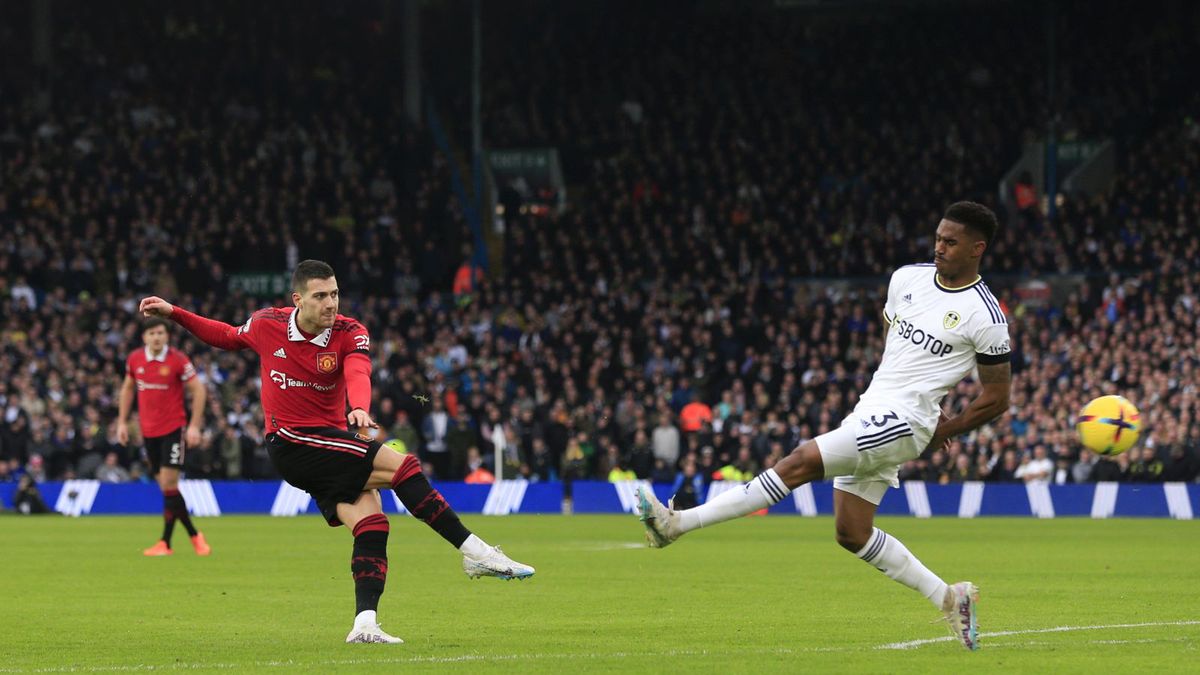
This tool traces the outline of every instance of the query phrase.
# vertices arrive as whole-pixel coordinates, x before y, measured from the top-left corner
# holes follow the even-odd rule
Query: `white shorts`
[[[919,456],[927,444],[931,434],[926,430],[913,427],[907,418],[901,414],[885,408],[859,408],[846,417],[839,428],[819,436],[815,440],[822,457],[825,478],[834,478],[834,487],[858,496],[878,506],[889,487],[898,487],[898,467],[904,463]]]

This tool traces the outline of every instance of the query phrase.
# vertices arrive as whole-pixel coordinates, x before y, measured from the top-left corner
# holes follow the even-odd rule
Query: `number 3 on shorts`
[[[870,422],[877,427],[883,427],[888,425],[889,421],[895,420],[899,420],[899,416],[894,412],[890,411],[885,415],[881,416],[871,415]]]

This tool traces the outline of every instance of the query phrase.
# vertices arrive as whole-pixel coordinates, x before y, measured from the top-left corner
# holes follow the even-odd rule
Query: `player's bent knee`
[[[819,450],[815,441],[810,440],[798,446],[789,455],[778,462],[774,468],[787,487],[791,489],[808,482],[822,478],[824,473],[823,464]]]
[[[852,553],[860,551],[866,544],[870,537],[871,533],[870,529],[864,531],[862,528],[846,526],[839,524],[836,527],[836,532],[835,537],[838,544],[843,548]]]

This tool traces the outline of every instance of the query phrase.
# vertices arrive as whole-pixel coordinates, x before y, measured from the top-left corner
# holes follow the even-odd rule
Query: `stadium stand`
[[[360,318],[374,334],[376,418],[447,479],[460,479],[502,456],[504,473],[539,480],[633,475],[670,483],[686,463],[702,482],[766,469],[800,441],[828,429],[852,408],[882,352],[881,293],[891,268],[928,258],[932,230],[945,203],[969,196],[990,203],[997,179],[1040,128],[1038,35],[1021,2],[971,14],[927,12],[868,22],[842,17],[710,13],[672,3],[651,6],[629,23],[630,4],[552,12],[548,3],[528,3],[544,30],[529,40],[489,44],[486,142],[492,147],[559,146],[574,196],[563,215],[518,217],[506,231],[502,262],[464,299],[450,292],[470,234],[449,184],[452,159],[435,150],[427,130],[406,124],[397,99],[379,96],[393,59],[366,7],[303,4],[328,21],[293,22],[251,2],[164,7],[147,2],[122,25],[99,30],[95,3],[64,2],[52,108],[0,104],[0,480],[91,477],[113,451],[135,480],[146,478],[133,452],[116,444],[113,423],[124,355],[138,344],[135,300],[152,292],[233,324],[283,296],[256,297],[229,282],[240,275],[276,275],[308,256],[325,259],[339,271],[344,313]],[[1200,98],[1180,98],[1195,53],[1161,48],[1162,25],[1139,26],[1141,59],[1118,60],[1088,36],[1133,28],[1089,21],[1085,3],[1066,3],[1061,96],[1063,136],[1113,135],[1121,141],[1122,163],[1114,187],[1098,199],[1067,194],[1053,222],[1040,215],[1003,231],[983,266],[1008,315],[1015,347],[1013,407],[999,421],[905,467],[905,476],[935,481],[1014,480],[1021,465],[1045,453],[1055,482],[1195,480],[1200,468],[1198,365],[1200,254],[1193,221],[1200,216]],[[273,474],[262,447],[256,364],[176,335],[213,394],[203,445],[188,457],[189,476],[267,479]],[[1111,464],[1079,452],[1071,414],[1096,395],[1117,391],[1138,402],[1147,417],[1146,443]],[[1048,274],[1079,274],[1074,291],[1046,302],[1021,296],[1019,282]],[[945,64],[946,35],[977,48],[932,80],[930,63]],[[711,408],[711,422],[684,425],[681,413],[695,399]],[[444,457],[429,457],[433,420],[445,415]],[[967,381],[945,403],[960,409],[975,391]],[[853,67],[838,56],[847,44],[870,54]],[[463,107],[447,95],[448,124],[461,126]],[[33,86],[5,69],[5,94]],[[20,55],[23,38],[14,34],[3,49]],[[617,59],[591,59],[600,41]],[[511,25],[488,13],[501,37]]]

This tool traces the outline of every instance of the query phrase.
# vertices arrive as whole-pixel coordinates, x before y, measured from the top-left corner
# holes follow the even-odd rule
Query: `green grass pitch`
[[[982,650],[972,654],[953,642],[926,601],[835,546],[830,518],[752,517],[692,534],[666,550],[643,549],[640,524],[631,516],[481,516],[464,518],[481,536],[539,570],[525,582],[465,578],[459,554],[412,518],[392,516],[389,575],[379,614],[384,629],[407,640],[405,645],[345,645],[354,610],[348,532],[325,527],[317,518],[226,517],[197,520],[215,550],[211,558],[196,558],[180,528],[172,558],[144,559],[139,549],[154,542],[161,522],[152,517],[0,518],[0,673],[168,671],[361,672],[452,670],[471,672],[918,672],[964,670],[991,672],[1195,672],[1200,654],[1200,521],[880,518],[880,524],[947,580],[971,579],[981,587]]]

